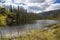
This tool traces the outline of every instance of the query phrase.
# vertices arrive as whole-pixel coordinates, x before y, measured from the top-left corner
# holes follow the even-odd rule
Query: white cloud
[[[45,4],[38,5],[34,4],[36,5],[32,5],[28,6],[27,10],[30,11],[37,12],[41,12],[45,10],[47,9],[45,8],[47,8],[51,5],[47,4],[43,3]]]
[[[33,3],[42,3],[46,1],[44,0],[28,0],[28,2]]]
[[[16,4],[17,3],[22,3],[27,1],[25,0],[14,0]]]
[[[52,4],[57,0],[14,0],[14,3],[22,3],[18,6],[22,6],[29,11],[36,12],[36,13],[39,12],[48,11],[53,10],[60,9],[60,4]],[[15,6],[17,6],[17,4],[12,4],[11,1],[13,0],[4,0],[6,1],[5,5],[10,5],[11,4]],[[26,5],[23,5],[24,4]]]
[[[47,3],[53,3],[57,0],[46,0]]]
[[[10,3],[12,1],[10,0],[5,0],[6,3]]]
[[[28,0],[27,3],[28,8],[27,9],[28,11],[39,12],[39,11],[42,12],[48,8],[49,8],[51,4],[52,4],[57,0],[41,0],[43,1],[39,0]]]
[[[1,3],[4,3],[6,1],[4,0],[0,0]]]
[[[51,4],[45,11],[55,10],[60,9],[60,4]]]

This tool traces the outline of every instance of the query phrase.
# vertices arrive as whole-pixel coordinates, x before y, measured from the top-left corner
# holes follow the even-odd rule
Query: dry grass
[[[55,24],[57,25],[50,26],[52,27],[44,28],[38,31],[36,30],[32,30],[31,33],[24,36],[20,36],[15,38],[7,39],[10,40],[60,40],[60,24]]]

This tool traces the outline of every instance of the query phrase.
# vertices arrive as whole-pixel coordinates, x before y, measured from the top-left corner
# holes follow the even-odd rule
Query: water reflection
[[[29,33],[29,31],[34,30],[32,29],[37,30],[41,28],[46,27],[53,24],[58,24],[59,22],[60,21],[52,20],[37,20],[35,21],[34,22],[34,23],[27,24],[19,26],[7,27],[0,27],[0,36],[5,37],[17,37],[15,36],[23,35]]]

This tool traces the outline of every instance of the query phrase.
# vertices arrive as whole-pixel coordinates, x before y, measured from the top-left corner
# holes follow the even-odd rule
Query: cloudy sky
[[[3,4],[7,6],[10,5],[19,6],[17,5],[23,6],[26,10],[27,8],[28,12],[30,11],[38,13],[41,12],[47,11],[60,9],[60,0],[0,0],[0,4]]]

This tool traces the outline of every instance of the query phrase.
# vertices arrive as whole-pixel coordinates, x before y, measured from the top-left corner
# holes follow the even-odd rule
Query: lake
[[[60,22],[56,20],[37,20],[35,21],[31,21],[34,23],[25,24],[20,26],[16,26],[8,27],[9,26],[5,27],[0,27],[0,38],[1,36],[4,37],[15,37],[21,35],[30,33],[28,31],[34,30],[38,30],[42,28],[47,27],[54,24],[59,24]]]

